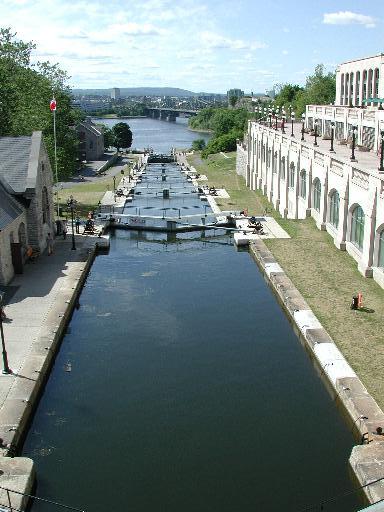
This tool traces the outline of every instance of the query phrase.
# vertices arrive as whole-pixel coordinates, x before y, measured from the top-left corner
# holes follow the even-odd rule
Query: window
[[[361,250],[362,250],[363,246],[364,234],[364,212],[360,206],[356,206],[352,213],[351,224],[351,234],[350,239],[353,244]]]
[[[290,166],[289,177],[289,181],[288,185],[290,188],[294,188],[295,182],[295,166],[293,162],[291,162]]]
[[[378,262],[378,267],[384,267],[384,230],[382,230],[379,237],[379,243]]]
[[[339,195],[337,191],[333,191],[330,196],[330,203],[329,208],[330,206],[329,215],[329,220],[330,224],[337,228],[339,223],[339,206],[340,200]]]
[[[320,211],[321,193],[321,184],[320,179],[316,178],[313,183],[313,206],[315,210],[319,212]]]
[[[283,156],[281,160],[281,167],[280,178],[283,180],[285,180],[285,157]]]
[[[300,174],[300,197],[304,199],[306,199],[306,171],[304,170],[302,170]]]

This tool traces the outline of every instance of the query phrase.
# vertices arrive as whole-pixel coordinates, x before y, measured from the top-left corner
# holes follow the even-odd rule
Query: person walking
[[[64,221],[62,221],[62,228],[63,240],[65,240],[67,235],[67,223],[64,219]]]

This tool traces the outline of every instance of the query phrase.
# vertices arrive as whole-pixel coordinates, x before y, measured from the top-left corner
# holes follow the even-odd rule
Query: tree
[[[234,108],[237,103],[238,99],[235,95],[230,95],[229,99],[229,103],[232,108]]]
[[[53,93],[57,101],[56,122],[58,165],[58,173],[60,178],[71,175],[74,171],[77,152],[77,136],[72,128],[80,118],[79,114],[71,106],[70,90],[66,83],[68,76],[57,64],[53,65],[47,62],[41,62],[31,66],[30,59],[31,52],[35,47],[34,43],[17,41],[10,28],[0,29],[0,136],[31,135],[34,130],[42,130],[44,139],[52,165],[54,161],[54,142],[52,114],[49,109],[49,104]]]
[[[197,139],[192,142],[192,149],[195,151],[199,151],[203,150],[206,146],[205,141],[204,139]]]
[[[114,142],[113,144],[116,148],[118,152],[120,148],[127,148],[131,147],[132,141],[132,132],[128,124],[123,122],[119,122],[113,126],[112,131],[114,138]]]
[[[114,135],[112,131],[108,126],[104,125],[100,125],[100,127],[103,133],[104,139],[104,147],[107,148],[113,146],[114,146]]]

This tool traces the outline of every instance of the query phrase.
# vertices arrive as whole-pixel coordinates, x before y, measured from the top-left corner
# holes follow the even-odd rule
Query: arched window
[[[363,100],[367,98],[367,70],[364,70],[363,73]]]
[[[344,103],[344,82],[345,78],[344,74],[341,74],[341,105],[345,104]]]
[[[304,170],[303,169],[300,173],[300,197],[304,199],[306,199],[306,171]]]
[[[42,192],[42,207],[43,223],[47,223],[49,220],[49,204],[47,188],[45,187],[43,187]]]
[[[278,172],[277,171],[277,163],[278,153],[276,152],[273,153],[272,171],[274,173]]]
[[[315,210],[319,212],[320,211],[321,193],[321,184],[320,179],[316,178],[313,183],[313,206]]]
[[[374,74],[374,97],[377,98],[378,98],[379,94],[379,69],[376,68]]]
[[[345,86],[345,100],[344,105],[348,105],[349,101],[349,73],[346,73]]]
[[[379,239],[379,245],[378,258],[378,262],[377,266],[380,267],[384,267],[384,229],[383,229],[380,234]]]
[[[364,213],[361,207],[358,204],[354,209],[352,213],[351,222],[351,230],[350,239],[353,244],[361,250],[362,250],[363,246],[364,234]]]
[[[295,184],[295,166],[293,162],[292,161],[290,165],[289,176],[289,180],[288,185],[290,188],[294,188]]]
[[[284,155],[281,159],[281,167],[280,178],[284,180],[285,180],[285,158]]]
[[[359,70],[356,74],[356,105],[359,106],[360,104],[360,72]]]
[[[333,191],[330,196],[329,211],[329,220],[330,224],[337,228],[339,223],[339,206],[340,200],[339,195],[337,191]]]
[[[349,100],[349,105],[353,104],[354,98],[354,87],[353,89],[354,83],[354,74],[353,71],[350,75],[350,83]]]

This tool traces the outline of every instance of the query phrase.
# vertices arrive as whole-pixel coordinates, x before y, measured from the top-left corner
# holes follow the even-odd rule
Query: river
[[[263,512],[319,510],[323,499],[336,497],[353,488],[347,461],[354,442],[349,430],[287,319],[248,252],[236,250],[229,234],[222,230],[173,235],[117,230],[112,233],[110,253],[96,258],[80,298],[80,308],[75,311],[25,442],[23,455],[34,458],[37,471],[37,494],[92,512],[116,511],[151,512],[158,510],[169,512]],[[151,168],[142,184],[132,206],[165,209],[187,205],[203,214],[206,209],[197,198],[175,197],[165,200],[145,193],[163,185],[159,165],[157,171]],[[328,503],[325,510],[343,512],[358,511],[359,501],[353,493]],[[35,503],[32,512],[55,511],[51,507]],[[173,139],[165,143],[176,145]]]
[[[136,148],[141,149],[149,147],[153,148],[154,152],[168,154],[173,147],[180,149],[186,149],[190,148],[193,141],[197,139],[202,139],[206,142],[211,138],[210,134],[203,132],[198,132],[188,129],[188,119],[179,117],[175,122],[145,118],[113,119],[95,118],[91,119],[98,124],[104,124],[110,128],[118,122],[126,122],[130,126],[133,136],[132,149]]]

